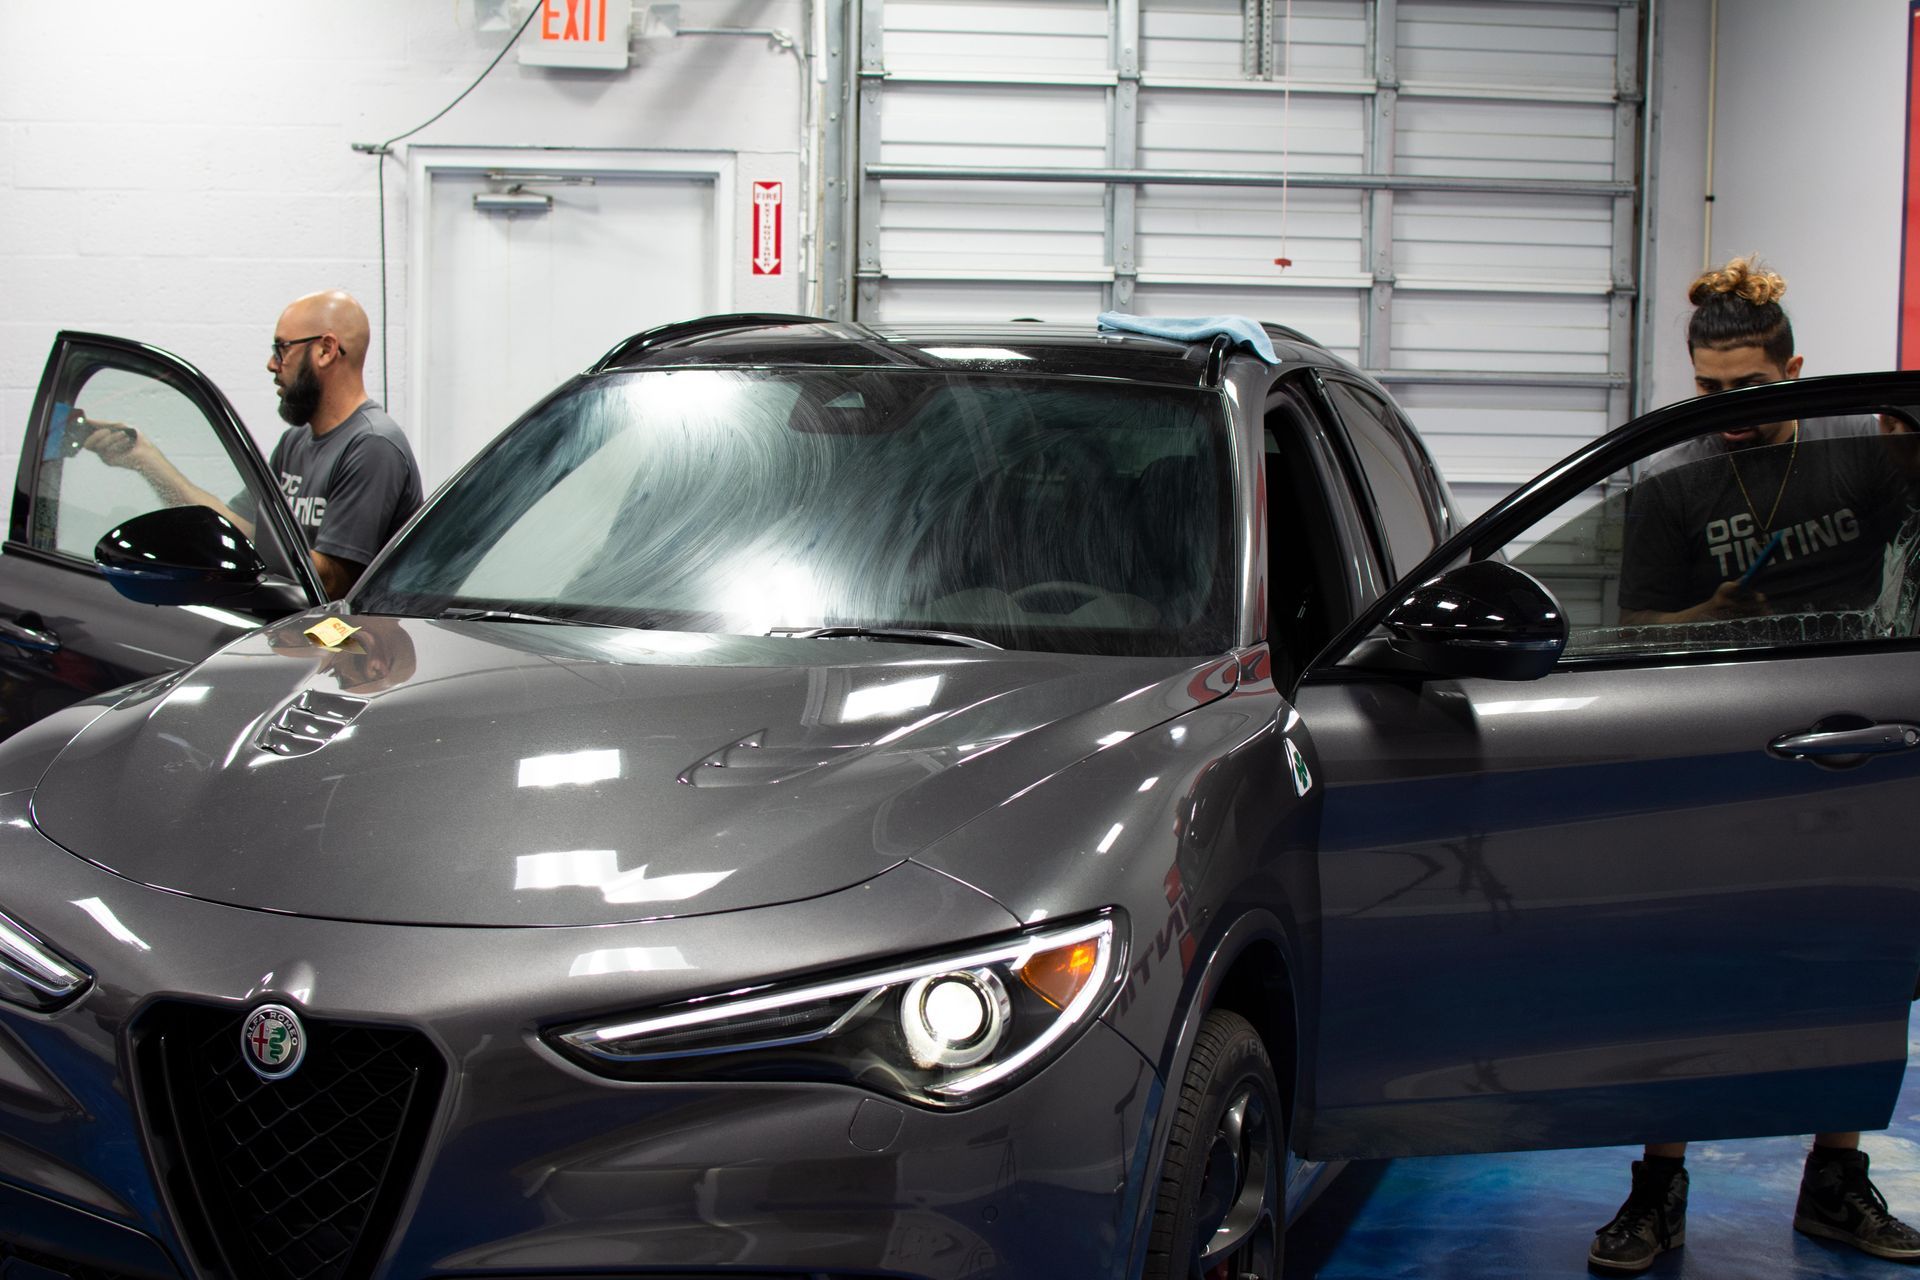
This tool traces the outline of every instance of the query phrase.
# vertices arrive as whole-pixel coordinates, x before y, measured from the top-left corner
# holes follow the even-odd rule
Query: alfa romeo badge
[[[268,1081],[281,1079],[292,1074],[302,1062],[306,1045],[304,1027],[293,1009],[277,1004],[268,1004],[254,1008],[244,1021],[241,1032],[243,1058],[256,1075]]]

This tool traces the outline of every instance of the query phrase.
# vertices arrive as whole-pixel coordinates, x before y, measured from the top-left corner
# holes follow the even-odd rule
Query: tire
[[[1217,1009],[1206,1014],[1177,1098],[1167,1141],[1143,1280],[1277,1280],[1282,1271],[1285,1209],[1281,1182],[1285,1164],[1284,1117],[1272,1064],[1257,1032],[1242,1016]]]

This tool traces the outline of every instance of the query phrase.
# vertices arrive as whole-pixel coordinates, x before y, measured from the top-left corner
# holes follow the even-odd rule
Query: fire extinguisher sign
[[[756,276],[776,276],[782,274],[782,218],[783,184],[776,182],[753,182],[752,187],[752,274]]]

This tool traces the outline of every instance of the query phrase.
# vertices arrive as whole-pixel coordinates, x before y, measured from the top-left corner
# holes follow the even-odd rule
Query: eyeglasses
[[[273,339],[271,344],[272,348],[272,359],[276,361],[283,361],[288,350],[293,347],[319,340],[329,335],[323,334],[293,339]]]

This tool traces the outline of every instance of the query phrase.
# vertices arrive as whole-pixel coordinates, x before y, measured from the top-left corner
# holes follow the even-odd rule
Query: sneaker
[[[1683,1245],[1689,1180],[1684,1166],[1676,1162],[1667,1171],[1656,1168],[1646,1161],[1632,1162],[1632,1192],[1611,1221],[1598,1231],[1589,1253],[1589,1263],[1597,1267],[1620,1271],[1645,1271],[1660,1253]]]
[[[1868,1177],[1869,1160],[1865,1152],[1815,1148],[1807,1157],[1793,1224],[1795,1229],[1807,1235],[1843,1242],[1877,1257],[1907,1262],[1920,1262],[1920,1233],[1891,1215],[1885,1198]]]

